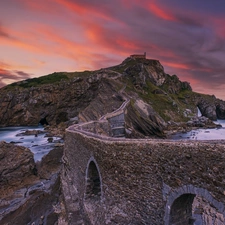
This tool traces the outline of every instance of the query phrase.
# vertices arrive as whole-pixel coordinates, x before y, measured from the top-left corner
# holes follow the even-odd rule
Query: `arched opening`
[[[49,125],[49,123],[47,121],[46,117],[42,118],[41,118],[39,122],[39,124],[44,125]]]
[[[193,194],[183,194],[174,201],[171,207],[170,216],[169,225],[194,225],[194,221],[195,221],[192,217],[192,204],[195,197],[195,195]]]
[[[92,159],[89,164],[87,169],[86,180],[86,187],[85,196],[85,200],[100,200],[101,198],[101,181],[99,171],[95,162]]]
[[[220,225],[225,224],[225,208],[223,203],[216,200],[207,190],[202,188],[198,188],[192,185],[185,185],[170,192],[166,192],[166,190],[170,190],[165,186],[164,190],[166,195],[164,196],[167,198],[167,202],[165,210],[165,215],[164,219],[165,221],[165,225]]]

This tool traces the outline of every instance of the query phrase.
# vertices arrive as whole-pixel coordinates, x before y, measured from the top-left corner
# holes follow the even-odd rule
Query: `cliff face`
[[[10,90],[1,89],[0,106],[0,126],[31,125],[37,125],[41,121],[45,121],[45,123],[56,124],[67,121],[71,118],[77,116],[80,110],[84,109],[97,94],[96,90],[98,89],[98,80],[92,79],[84,79],[80,78],[78,79],[74,78],[69,81],[63,81],[59,83],[55,84],[50,84],[34,87],[26,88],[22,88],[19,86]]]
[[[142,110],[141,117],[135,119],[136,123],[134,126],[134,115],[139,116],[140,110],[135,102],[129,115],[129,127],[144,135],[152,135],[162,136],[162,131],[165,127],[166,123],[171,120],[177,122],[188,121],[190,117],[197,114],[197,106],[199,107],[203,115],[211,119],[221,118],[225,118],[225,103],[211,96],[203,95],[193,92],[189,83],[180,81],[176,75],[171,76],[165,73],[163,67],[158,60],[126,58],[120,65],[95,71],[89,71],[70,73],[55,73],[51,75],[19,82],[5,87],[0,90],[0,126],[36,125],[40,122],[44,124],[56,125],[65,121],[68,125],[74,122],[81,122],[100,119],[100,117],[117,109],[128,98],[133,100],[134,102],[138,99],[143,102],[150,111]],[[145,123],[149,125],[143,130],[138,128],[143,127]]]

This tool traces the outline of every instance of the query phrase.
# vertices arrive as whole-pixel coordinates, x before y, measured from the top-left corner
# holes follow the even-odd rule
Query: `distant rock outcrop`
[[[218,99],[213,95],[211,96],[206,96],[198,98],[198,102],[197,105],[199,108],[201,112],[202,116],[204,116],[210,119],[216,121],[214,120],[221,119],[225,119],[225,101]]]
[[[216,98],[214,97],[213,96],[211,100],[210,98],[210,101],[206,99],[200,99],[200,101],[199,101],[197,106],[198,106],[202,115],[203,116],[204,116],[212,120],[217,120],[216,110],[216,106],[215,104]]]

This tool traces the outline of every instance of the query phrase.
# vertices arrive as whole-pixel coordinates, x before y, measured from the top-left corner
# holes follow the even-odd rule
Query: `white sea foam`
[[[189,132],[185,133],[178,133],[174,135],[171,136],[171,139],[178,140],[186,139],[193,140],[225,140],[225,120],[218,120],[214,123],[221,124],[222,126],[222,128],[208,129],[199,129],[193,130]]]
[[[41,126],[30,126],[28,127],[8,127],[0,128],[0,141],[13,142],[19,145],[29,148],[34,154],[34,160],[36,161],[40,161],[42,157],[50,151],[54,147],[54,143],[49,143],[45,133],[38,134],[37,136],[33,135],[29,135],[15,136],[27,130],[39,130],[43,131],[45,129]],[[53,142],[55,141],[59,141],[59,138],[53,137]]]

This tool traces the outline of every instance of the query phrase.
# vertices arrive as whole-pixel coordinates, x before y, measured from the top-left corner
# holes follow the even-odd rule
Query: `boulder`
[[[35,179],[35,175],[37,174],[36,168],[33,156],[33,153],[27,148],[20,146],[19,146],[2,141],[0,144],[0,194],[1,196],[6,194],[11,190],[13,190],[18,187],[26,185],[30,183]]]
[[[202,116],[200,117],[194,117],[190,119],[187,123],[187,126],[190,127],[195,127],[210,128],[218,128],[222,126],[217,124],[216,124],[212,122],[209,118]]]
[[[49,179],[50,176],[51,178],[51,175],[59,172],[62,164],[62,161],[61,161],[63,154],[63,145],[61,144],[59,145],[58,145],[46,155],[42,158],[41,162],[39,162],[37,166],[38,172],[38,176],[43,179]]]

